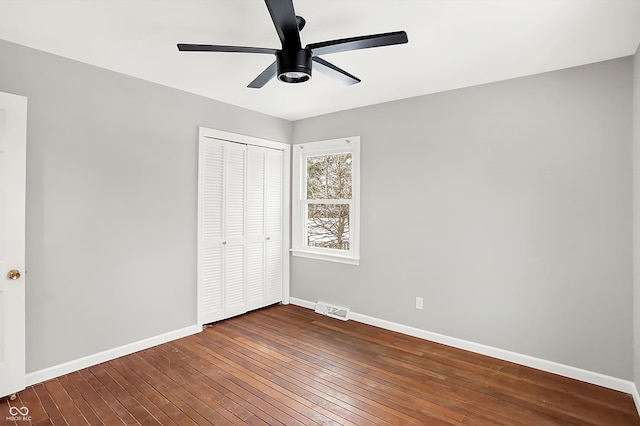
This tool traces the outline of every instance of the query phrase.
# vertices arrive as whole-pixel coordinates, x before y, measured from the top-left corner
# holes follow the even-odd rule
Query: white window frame
[[[360,207],[360,136],[306,143],[293,145],[293,174],[292,211],[293,215],[292,222],[292,255],[314,259],[355,265],[359,265]],[[306,166],[306,158],[311,156],[340,154],[350,153],[352,157],[352,197],[350,202],[349,242],[349,250],[340,250],[327,248],[313,247],[306,246],[306,213],[307,209]],[[337,200],[324,200],[330,204]]]

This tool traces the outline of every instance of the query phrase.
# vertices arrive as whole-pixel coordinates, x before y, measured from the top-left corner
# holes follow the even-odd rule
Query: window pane
[[[350,234],[349,225],[349,204],[309,204],[307,212],[307,246],[312,247],[328,248],[348,251]]]
[[[351,153],[338,154],[307,157],[307,199],[352,199],[352,158]]]

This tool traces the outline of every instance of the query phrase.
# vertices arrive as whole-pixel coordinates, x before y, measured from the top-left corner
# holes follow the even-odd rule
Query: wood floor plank
[[[110,391],[119,401],[132,412],[136,420],[144,424],[154,424],[169,425],[175,423],[161,410],[142,393],[137,387],[133,386],[127,377],[125,377],[116,370],[113,364],[105,363],[98,366],[103,368],[103,374],[107,375],[114,381]],[[129,398],[122,398],[122,394],[128,394]],[[123,399],[128,402],[123,404]]]
[[[623,403],[627,408],[624,414],[620,413],[610,412],[605,410],[599,414],[603,419],[596,420],[596,424],[609,424],[607,418],[617,421],[622,421],[622,424],[638,424],[637,413],[633,410],[627,409],[633,406],[631,396],[622,394],[618,392],[607,390],[609,398],[614,398],[618,401]],[[558,384],[563,383],[572,390],[567,392],[565,396],[571,398],[580,397],[580,392],[575,392],[576,383],[581,387],[598,388],[591,385],[537,370],[533,370],[551,380],[554,384],[548,384],[549,396],[552,395]],[[484,358],[488,358],[477,354],[473,354],[463,351],[423,341],[417,339],[416,342],[422,346],[426,345],[434,347],[434,352],[439,352],[444,351],[449,352],[451,356],[458,358],[463,357],[468,357],[472,363],[482,362]],[[560,424],[565,421],[570,421],[566,412],[568,401],[561,401],[557,410],[549,410],[548,407],[535,407],[537,412],[543,417],[551,412],[551,416],[547,415],[547,420],[556,422]],[[500,401],[512,401],[518,404],[526,405],[522,400],[517,397],[513,397],[519,393],[513,393],[513,389],[519,387],[519,383],[513,383],[513,385],[505,387],[505,392],[500,394],[504,398]],[[491,378],[501,374],[499,371],[507,365],[524,369],[524,367],[498,360],[494,360],[489,358],[486,366],[501,367],[495,371]],[[473,380],[469,382],[475,391],[481,391],[490,393],[496,391],[488,388],[483,382],[483,378],[477,377],[478,383]],[[467,369],[463,366],[457,363],[456,368],[441,370],[438,371],[448,371],[454,375]],[[393,333],[401,339],[410,341],[416,339],[409,336],[400,335]],[[335,330],[339,329],[340,322],[336,322],[331,326]],[[587,421],[583,414],[581,419],[574,419],[577,423]],[[593,416],[591,416],[588,421],[593,422]],[[271,311],[271,315],[274,315],[274,311]],[[427,354],[425,351],[421,357]],[[396,356],[402,356],[402,354],[396,354]],[[561,420],[558,416],[566,419]],[[262,325],[266,321],[261,321]],[[317,320],[318,323],[323,320]],[[553,398],[552,400],[546,402],[553,402]],[[534,406],[537,404],[528,404]],[[575,414],[579,416],[582,414]]]
[[[104,424],[102,420],[95,412],[75,387],[69,378],[69,376],[62,376],[57,379],[61,386],[70,397],[72,402],[89,425],[102,425]]]
[[[113,367],[124,374],[132,385],[145,395],[151,403],[163,411],[175,423],[181,425],[192,425],[197,423],[189,416],[190,407],[185,407],[181,400],[174,398],[175,394],[166,391],[163,386],[159,385],[154,378],[156,375],[152,373],[151,375],[146,374],[144,367],[140,367],[135,358],[130,356],[117,359],[109,362]]]
[[[223,417],[225,422],[233,424],[243,424],[243,420],[234,413],[235,405],[228,403],[229,400],[210,387],[197,375],[195,375],[185,369],[186,358],[179,356],[167,346],[153,348],[153,353],[166,359],[170,362],[171,366],[166,373],[168,377],[174,380],[184,380],[184,386],[193,396],[198,398],[201,403],[209,407],[212,412]],[[252,413],[244,416],[249,419]],[[219,419],[216,424],[223,421]]]
[[[319,315],[310,310],[290,305],[277,305],[213,324],[201,333],[145,350],[60,377],[25,389],[12,404],[5,398],[0,406],[0,425],[147,425],[284,425],[288,426],[323,425],[496,425],[515,426],[600,425],[613,426],[640,425],[640,418],[630,395],[553,374],[351,321],[345,322]],[[11,406],[29,407],[31,421],[4,421]]]
[[[262,378],[272,386],[277,387],[285,394],[289,393],[294,394],[305,400],[311,401],[315,406],[330,410],[340,419],[334,419],[342,422],[342,420],[358,424],[362,424],[365,420],[359,413],[355,413],[347,409],[334,398],[324,392],[318,391],[312,392],[302,383],[298,379],[290,369],[286,373],[275,371],[263,362],[255,360],[239,351],[226,348],[221,350],[235,358],[239,365],[244,369],[253,373],[257,376]]]
[[[120,402],[120,401],[111,394],[106,387],[106,384],[101,382],[98,377],[93,374],[91,368],[85,369],[78,372],[83,379],[90,387],[97,396],[107,404],[104,405],[113,412],[109,417],[113,417],[114,416],[119,419],[125,424],[136,424],[138,423],[133,414],[126,409]]]
[[[355,389],[347,383],[340,383],[328,377],[327,373],[317,366],[306,363],[300,359],[286,357],[284,361],[281,356],[271,356],[280,353],[276,350],[265,350],[265,346],[260,344],[256,341],[237,336],[232,342],[244,353],[248,355],[262,356],[265,366],[275,371],[286,371],[290,377],[330,396],[336,404],[341,404],[344,408],[349,409],[356,413],[366,421],[372,422],[383,420],[391,423],[401,421],[401,417],[389,413],[379,408],[380,404],[376,401],[361,396],[356,393],[351,393],[349,397],[345,391]]]
[[[31,423],[34,424],[45,421],[49,418],[33,388],[34,387],[29,387],[23,391],[22,391],[17,394],[19,401],[20,402],[12,401],[10,405],[19,408],[26,407],[29,411],[28,416],[31,417]],[[0,415],[6,413],[0,411]]]
[[[179,345],[181,351],[189,356],[193,355],[188,368],[196,369],[231,393],[233,397],[250,405],[248,409],[252,411],[256,410],[267,412],[279,421],[286,425],[326,424],[326,418],[320,418],[319,414],[300,405],[290,403],[286,405],[272,398],[249,384],[234,377],[233,372],[218,364],[218,360],[202,351],[201,346],[197,345],[191,339],[181,339],[170,344]],[[310,422],[314,418],[319,422]],[[216,368],[211,368],[212,364]]]
[[[396,377],[391,383],[387,380],[389,374],[380,368],[371,366],[368,362],[362,360],[362,354],[347,356],[345,348],[327,349],[328,345],[327,341],[317,342],[310,346],[308,351],[299,348],[307,345],[308,334],[299,340],[283,337],[281,341],[284,348],[290,344],[303,352],[300,356],[304,358],[312,364],[321,362],[326,372],[339,382],[347,382],[361,388],[359,392],[352,389],[350,396],[359,395],[370,395],[374,398],[383,399],[387,408],[404,417],[403,422],[409,422],[413,419],[419,423],[426,421],[433,422],[435,416],[447,420],[460,421],[465,414],[449,409],[444,405],[437,405],[420,397],[416,390],[417,383],[413,381],[403,386],[402,377]],[[273,340],[280,340],[279,334],[276,327],[273,334],[268,337]],[[419,411],[427,411],[426,419],[421,418]],[[256,339],[260,338],[258,334],[251,336]],[[253,327],[260,327],[255,323]],[[267,331],[262,329],[261,334]],[[318,346],[324,349],[317,350]],[[228,324],[226,328],[233,326]],[[322,352],[319,356],[318,351]]]
[[[117,363],[105,363],[101,365],[109,376],[113,378],[120,387],[123,392],[127,392],[136,402],[139,406],[144,408],[148,414],[143,414],[150,425],[156,422],[164,425],[176,424],[166,413],[144,394],[142,388],[135,384],[136,375],[126,375],[116,368]],[[135,418],[142,423],[139,416]]]
[[[379,403],[376,398],[368,398],[362,390],[347,380],[348,372],[339,372],[335,365],[328,367],[308,362],[299,358],[290,358],[296,360],[296,363],[286,362],[268,361],[268,354],[276,352],[276,347],[265,352],[265,358],[268,362],[267,366],[275,371],[283,370],[288,372],[287,376],[295,378],[302,383],[306,383],[317,391],[330,395],[331,401],[336,404],[341,404],[346,409],[351,409],[366,421],[381,420],[394,424],[401,422],[407,424],[415,422],[416,418],[399,411],[389,409],[392,404],[388,393],[384,403]],[[247,347],[255,347],[258,339],[249,340],[240,336],[236,337],[226,328],[224,334],[234,338],[230,341],[239,351],[243,344]],[[451,413],[449,418],[460,421],[464,416],[459,413]],[[397,400],[409,404],[416,401],[408,401],[405,393]],[[434,421],[433,416],[422,421]],[[253,352],[257,356],[262,352],[258,350]],[[288,356],[295,356],[291,352]],[[367,377],[364,373],[361,377]],[[415,411],[409,410],[415,415]]]
[[[437,399],[442,399],[443,396],[448,398],[453,395],[449,395],[450,393],[449,389],[441,387],[436,389],[431,389],[431,394],[437,394],[440,398]],[[350,376],[348,372],[344,371],[338,371],[334,367],[333,371],[336,372],[337,376],[344,380],[346,378]],[[414,392],[419,389],[415,386],[415,382],[413,382],[413,386],[410,386]],[[420,390],[426,392],[429,390],[423,384]],[[385,393],[388,395],[395,392],[392,390],[385,390]],[[406,395],[402,393],[397,393],[401,399],[406,397]],[[495,401],[495,398],[491,398],[487,398],[491,401]],[[387,367],[382,370],[391,371]],[[381,386],[376,386],[377,390],[381,389]],[[427,375],[427,379],[430,376],[434,375]],[[441,380],[446,377],[440,377]],[[396,382],[394,386],[398,387]]]
[[[10,401],[9,398],[5,398],[1,401],[0,408],[0,424],[9,426],[13,426],[17,425],[17,421],[9,420],[9,418],[14,417],[11,413],[11,407],[17,407],[21,409],[22,405],[15,404],[15,401]]]
[[[124,422],[101,396],[85,379],[86,370],[77,372],[71,373],[65,376],[73,385],[83,397],[87,403],[105,425],[122,425]]]
[[[67,424],[71,426],[79,426],[88,425],[88,422],[80,412],[78,408],[62,386],[59,379],[54,379],[45,383],[45,387],[56,406],[59,409]]]
[[[244,400],[237,397],[234,393],[223,386],[221,386],[217,380],[213,380],[194,367],[198,360],[192,358],[172,345],[167,345],[156,349],[165,351],[168,357],[181,364],[175,367],[177,374],[187,377],[188,381],[200,383],[202,386],[201,392],[206,393],[209,400],[217,406],[224,407],[224,410],[234,417],[227,417],[236,424],[241,424],[249,422],[250,418],[252,423],[274,424],[281,423],[269,414],[258,407],[254,406],[251,411],[242,406]]]
[[[213,349],[206,347],[208,343],[206,339],[202,340],[205,351],[223,363],[218,366],[223,368],[245,383],[249,383],[256,389],[273,399],[285,405],[292,402],[298,405],[312,410],[311,416],[312,420],[320,421],[324,424],[332,424],[333,421],[337,424],[354,424],[351,422],[342,418],[330,409],[328,410],[321,405],[315,403],[319,401],[311,401],[299,396],[294,392],[279,385],[275,385],[254,372],[246,369],[241,363],[242,361],[226,354],[218,354],[217,348]]]
[[[58,407],[56,405],[52,398],[52,395],[49,391],[45,385],[47,382],[33,386],[32,390],[33,389],[38,397],[44,410],[47,414],[52,423],[56,425],[66,425],[68,424]]]
[[[127,360],[141,376],[159,392],[169,399],[183,411],[184,415],[196,424],[200,425],[215,424],[201,414],[199,410],[203,406],[189,391],[179,386],[158,368],[159,364],[153,361],[146,361],[144,351],[133,354]]]
[[[165,419],[170,424],[178,424],[180,419],[186,416],[181,410],[161,393],[154,388],[133,370],[124,358],[119,358],[106,364],[127,381],[130,386],[142,396],[135,398],[144,403],[145,407],[153,413],[155,417],[159,420]]]

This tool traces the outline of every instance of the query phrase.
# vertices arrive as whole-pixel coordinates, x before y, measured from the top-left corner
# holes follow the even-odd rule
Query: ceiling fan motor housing
[[[312,62],[312,54],[311,50],[305,49],[296,49],[294,50],[281,50],[276,52],[277,64],[277,71],[278,79],[284,82],[291,83],[298,83],[307,81],[311,78]]]

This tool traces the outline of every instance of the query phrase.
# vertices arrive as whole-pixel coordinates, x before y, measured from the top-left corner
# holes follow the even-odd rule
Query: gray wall
[[[628,57],[596,64],[342,112],[294,122],[293,140],[297,143],[356,135],[362,136],[361,262],[359,267],[298,258],[292,259],[291,296],[311,301],[323,300],[350,307],[355,312],[628,380],[633,379],[632,292],[632,59]],[[415,296],[424,297],[424,310],[414,309]]]
[[[196,324],[195,298],[197,175],[197,127],[204,126],[286,142],[290,141],[292,124],[288,122],[6,42],[0,40],[0,91],[28,96],[27,213],[27,300],[27,373]]]

